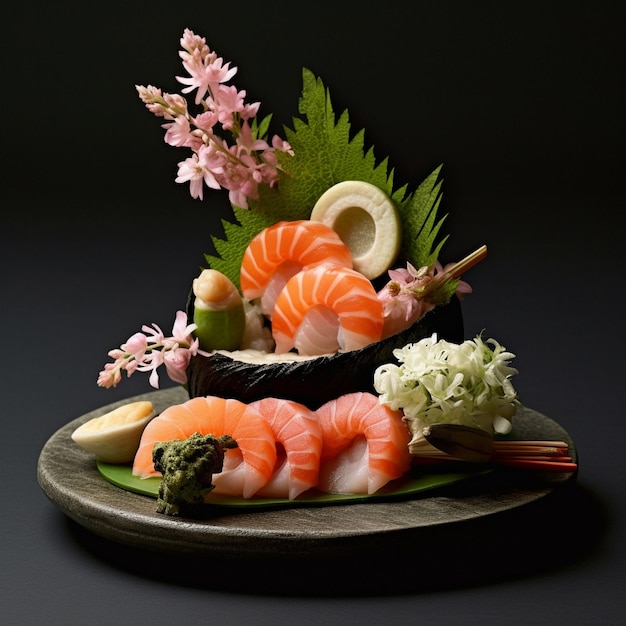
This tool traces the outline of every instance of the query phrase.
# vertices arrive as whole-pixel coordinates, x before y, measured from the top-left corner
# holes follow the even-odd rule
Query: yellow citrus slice
[[[138,401],[121,406],[99,417],[93,418],[76,429],[71,436],[74,442],[87,451],[95,455],[97,460],[107,463],[126,463],[131,461],[136,453],[143,430],[150,420],[154,418],[156,413],[151,402],[147,401]]]
[[[319,221],[334,229],[349,248],[353,257],[354,268],[369,279],[377,278],[391,267],[400,250],[402,230],[400,217],[394,203],[384,192],[374,185],[363,181],[343,181],[331,187],[318,199],[311,213],[311,220]]]

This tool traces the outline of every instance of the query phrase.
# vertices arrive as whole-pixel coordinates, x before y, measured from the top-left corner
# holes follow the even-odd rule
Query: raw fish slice
[[[377,396],[363,391],[344,395],[323,405],[315,412],[322,430],[323,444],[318,489],[330,493],[340,493],[373,494],[389,482],[404,475],[411,467],[411,458],[408,447],[411,436],[402,412],[392,410],[380,404]]]
[[[303,268],[325,262],[329,262],[352,268],[352,256],[350,250],[333,229],[320,222],[305,220],[279,222],[265,229],[252,239],[243,256],[240,274],[240,284],[243,295],[249,300],[260,298],[263,313],[271,317],[276,299],[288,280]]]
[[[278,353],[288,352],[298,344],[307,350],[303,354],[314,356],[328,352],[328,341],[319,346],[306,338],[310,330],[304,322],[307,316],[314,307],[325,307],[335,314],[338,322],[338,330],[335,334],[336,344],[341,351],[350,351],[362,348],[381,339],[384,321],[383,307],[370,281],[357,271],[344,267],[331,264],[321,264],[301,271],[290,279],[278,297],[272,318],[272,331]]]
[[[298,353],[304,355],[317,354],[333,354],[337,352],[339,348],[338,335],[340,328],[339,319],[336,313],[329,309],[323,306],[313,306],[305,315],[296,333],[294,341],[294,346]]]
[[[223,471],[213,476],[214,489],[212,493],[250,498],[270,480],[276,460],[276,441],[271,428],[265,419],[252,407],[236,400],[209,396],[194,398],[181,404],[170,406],[148,424],[143,433],[133,465],[133,474],[143,478],[161,475],[153,469],[152,450],[155,442],[186,438],[197,432],[203,435],[210,434],[218,437],[227,433],[237,441],[238,448],[226,451]]]
[[[275,303],[282,290],[290,278],[302,269],[301,264],[291,261],[286,261],[278,266],[268,281],[262,294],[258,302],[262,312],[266,317],[271,318],[274,309]]]
[[[258,491],[257,495],[293,499],[305,491],[317,485],[319,472],[322,443],[322,433],[316,415],[302,404],[283,399],[268,397],[252,403],[250,406],[256,409],[268,422],[279,445],[275,470],[269,482]]]

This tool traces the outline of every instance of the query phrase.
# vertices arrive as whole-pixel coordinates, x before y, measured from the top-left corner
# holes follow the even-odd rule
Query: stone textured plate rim
[[[499,471],[469,479],[459,484],[429,492],[421,497],[386,502],[358,503],[248,511],[218,508],[200,519],[172,518],[155,513],[154,498],[126,491],[109,483],[99,474],[93,456],[80,449],[70,438],[72,431],[86,421],[129,402],[149,399],[159,412],[169,405],[185,401],[188,397],[182,386],[151,392],[106,405],[73,420],[54,433],[43,447],[37,464],[37,477],[42,490],[63,513],[93,533],[119,543],[160,552],[216,555],[232,557],[285,556],[293,557],[356,552],[375,547],[391,547],[415,538],[430,528],[451,527],[457,523],[488,517],[536,502],[575,480],[576,474]],[[576,461],[575,445],[564,429],[544,415],[527,407],[516,425],[518,438],[562,439],[568,443]]]

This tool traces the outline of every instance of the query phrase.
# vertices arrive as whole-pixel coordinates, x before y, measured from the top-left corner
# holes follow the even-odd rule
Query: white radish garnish
[[[374,185],[363,181],[343,181],[331,187],[318,199],[311,213],[311,220],[321,222],[331,227],[348,247],[352,254],[354,268],[371,280],[381,275],[391,267],[399,252],[401,244],[401,221],[394,203],[384,192]]]

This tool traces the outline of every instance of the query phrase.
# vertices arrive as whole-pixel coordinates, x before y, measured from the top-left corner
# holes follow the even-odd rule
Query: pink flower
[[[159,379],[157,370],[163,363],[164,355],[162,350],[156,350],[156,345],[151,352],[145,355],[141,362],[136,366],[136,371],[146,372],[150,372],[149,383],[152,387],[157,388],[159,387]]]
[[[219,84],[229,81],[237,72],[237,68],[230,68],[230,62],[225,63],[221,57],[216,58],[215,55],[209,54],[203,56],[202,52],[196,49],[191,55],[180,54],[183,59],[183,65],[189,74],[189,77],[183,77],[177,76],[176,78],[181,84],[188,85],[181,90],[185,94],[197,89],[195,100],[195,104],[200,104],[203,98],[207,93],[210,96],[217,91]]]
[[[164,140],[170,146],[191,148],[192,154],[178,163],[176,183],[189,183],[191,196],[202,200],[204,187],[227,190],[232,204],[244,208],[248,208],[248,199],[257,199],[259,184],[274,186],[278,182],[279,172],[275,150],[294,155],[289,143],[274,135],[270,146],[264,137],[259,136],[256,124],[249,123],[258,115],[260,102],[249,103],[245,101],[246,91],[227,84],[238,71],[211,50],[204,39],[186,28],[181,39],[179,55],[189,76],[176,78],[184,87],[181,93],[186,94],[196,90],[195,103],[203,110],[194,117],[189,111],[187,100],[183,95],[164,93],[157,87],[136,86],[140,98],[154,115],[166,119]]]
[[[287,153],[293,156],[294,153],[289,143],[281,138],[277,135],[272,136],[272,147],[276,150]]]
[[[160,327],[156,324],[149,325],[151,326],[145,325],[142,326],[142,331],[151,339],[153,344],[158,344],[162,343],[165,338],[165,335]]]
[[[189,350],[181,348],[177,348],[167,352],[164,357],[164,362],[168,376],[172,380],[180,384],[185,384],[187,381],[186,371],[191,355]]]
[[[215,176],[224,170],[220,167],[211,168],[211,159],[205,146],[201,146],[198,153],[194,154],[189,158],[179,163],[178,175],[174,182],[180,183],[185,182],[190,182],[190,193],[193,198],[203,199],[203,194],[204,184],[213,189],[220,189],[220,185]]]
[[[189,120],[182,116],[177,116],[174,121],[163,125],[162,126],[166,131],[164,139],[167,144],[177,147],[194,146],[199,147],[200,143],[197,138],[193,136]]]
[[[270,149],[267,142],[254,136],[252,130],[248,121],[244,121],[241,125],[238,137],[236,142],[237,148],[237,152],[251,154],[255,152],[262,152]]]
[[[228,130],[232,129],[235,118],[235,113],[241,113],[244,109],[244,100],[246,93],[245,91],[238,91],[235,86],[229,86],[219,85],[216,94],[214,98],[215,102],[215,112],[223,128]]]
[[[455,294],[461,299],[463,299],[463,296],[467,294],[472,293],[472,288],[466,281],[459,280]],[[455,264],[453,263],[447,264],[444,268],[439,261],[435,261],[435,267],[436,275],[444,273]]]
[[[214,111],[206,111],[196,116],[193,120],[193,123],[196,127],[198,129],[207,135],[213,135],[213,130],[214,126],[218,123],[218,114]]]
[[[242,208],[248,208],[248,197],[243,189],[234,189],[229,191],[229,202],[234,206]]]
[[[428,295],[423,293],[424,288],[436,277],[440,277],[456,264],[449,264],[443,267],[437,259],[434,264],[417,269],[408,262],[406,268],[397,268],[388,271],[390,281],[377,294],[379,300],[383,303],[384,321],[383,338],[398,333],[413,324],[437,305],[429,300]],[[463,281],[459,281],[455,292],[458,297],[462,298],[464,294],[471,293],[472,289],[469,284]]]
[[[186,115],[187,109],[187,102],[183,97],[177,94],[162,93],[161,89],[155,87],[150,85],[147,87],[136,85],[137,90],[140,98],[151,112],[158,117],[163,117],[167,119],[172,120],[181,115]]]
[[[240,118],[246,120],[254,118],[257,114],[260,107],[260,102],[253,103],[244,103],[243,109],[240,112]]]
[[[147,336],[141,333],[134,333],[127,341],[127,342],[121,345],[121,349],[126,353],[131,354],[136,360],[141,360],[147,349]]]
[[[176,314],[171,337],[181,344],[188,344],[192,343],[192,333],[197,328],[196,324],[187,324],[187,314],[179,310]]]
[[[185,115],[187,114],[187,101],[181,95],[177,94],[164,93],[163,98],[168,108],[171,113],[172,117],[176,116]]]
[[[389,284],[378,293],[378,298],[383,304],[384,323],[383,332],[383,338],[391,336],[407,328],[417,321],[427,312],[435,306],[425,300],[417,299],[414,294],[407,289],[402,287],[397,290],[393,285],[390,289]]]
[[[198,354],[207,356],[206,352],[199,350],[199,340],[192,335],[197,325],[187,323],[187,315],[182,311],[177,311],[171,337],[166,337],[160,327],[155,324],[142,326],[143,333],[136,333],[119,349],[110,350],[109,356],[116,360],[112,363],[107,363],[99,374],[97,384],[106,388],[115,387],[121,380],[121,371],[125,370],[129,378],[135,371],[150,372],[149,382],[152,387],[158,388],[159,384],[158,367],[165,365],[168,376],[175,382],[182,384],[186,383],[186,370],[191,356]]]
[[[161,89],[160,89],[151,85],[146,86],[136,85],[136,89],[141,100],[152,113],[157,116],[163,117],[167,111],[162,95]]]
[[[209,49],[204,38],[197,35],[192,31],[186,27],[180,40],[180,47],[189,54],[192,54],[194,50],[199,50],[204,55],[209,54]]]
[[[113,363],[107,363],[99,374],[97,381],[98,386],[106,388],[114,387],[121,381],[121,375],[120,368]]]
[[[402,331],[410,326],[435,307],[435,304],[426,297],[422,297],[421,293],[425,286],[432,281],[435,276],[446,271],[437,260],[432,266],[425,266],[418,269],[408,262],[406,268],[389,269],[388,274],[391,280],[378,294],[378,299],[383,303],[384,319],[383,337],[387,337]],[[459,283],[460,290],[465,290],[468,285]]]

